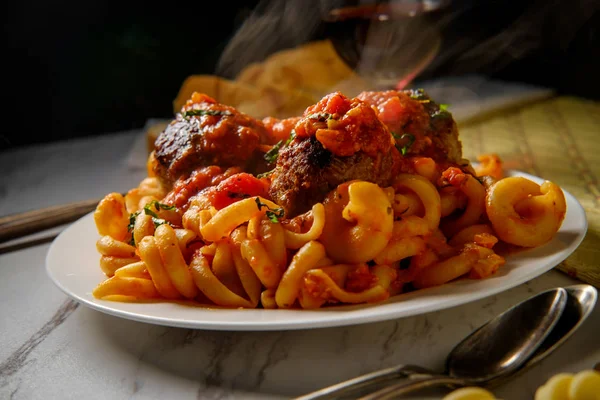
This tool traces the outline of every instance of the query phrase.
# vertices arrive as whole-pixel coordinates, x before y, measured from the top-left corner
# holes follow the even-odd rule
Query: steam
[[[534,54],[541,49],[565,50],[576,36],[579,30],[600,7],[598,0],[537,0],[510,6],[511,13],[503,13],[504,24],[494,28],[485,26],[494,20],[494,13],[502,10],[508,3],[473,0],[404,0],[373,1],[357,0],[352,3],[338,0],[317,0],[295,1],[262,0],[234,35],[222,54],[215,72],[222,77],[233,78],[249,64],[262,61],[277,51],[298,46],[312,40],[323,32],[323,26],[334,9],[351,4],[362,6],[385,6],[385,12],[373,13],[370,19],[355,18],[351,30],[335,29],[323,35],[331,39],[343,59],[363,78],[369,81],[373,88],[402,88],[417,78],[461,74],[465,72],[491,74],[504,68],[515,61]]]
[[[332,3],[319,0],[295,1],[262,0],[244,22],[232,38],[222,53],[216,68],[216,73],[221,76],[233,79],[243,68],[252,63],[262,61],[271,54],[277,51],[298,46],[311,40],[322,22],[322,8],[325,3]]]

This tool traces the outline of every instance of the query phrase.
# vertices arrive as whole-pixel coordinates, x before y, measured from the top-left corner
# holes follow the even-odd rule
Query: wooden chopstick
[[[74,221],[95,209],[100,199],[93,199],[56,206],[0,217],[0,243],[22,237],[27,235]]]

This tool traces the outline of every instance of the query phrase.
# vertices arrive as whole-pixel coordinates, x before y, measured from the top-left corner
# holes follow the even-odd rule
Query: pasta
[[[301,116],[277,122],[277,132],[271,132],[267,126],[203,94],[194,93],[171,124],[160,134],[148,159],[148,176],[126,194],[109,193],[98,205],[93,217],[99,234],[96,246],[100,256],[100,268],[107,277],[92,291],[96,298],[123,301],[159,300],[166,301],[189,301],[226,308],[313,309],[335,305],[377,303],[404,292],[436,286],[458,279],[488,279],[506,262],[497,244],[502,243],[524,247],[540,246],[551,240],[561,226],[567,208],[561,188],[550,181],[539,185],[525,178],[503,177],[501,161],[497,155],[483,155],[477,170],[462,158],[452,115],[433,103],[422,91],[365,92],[352,100],[337,92],[324,97]]]
[[[553,376],[543,385],[536,390],[534,400],[551,400],[555,399],[576,400],[596,399],[600,398],[600,373],[594,370],[583,370],[575,374],[567,373],[560,373]]]
[[[574,373],[558,373],[551,377],[535,391],[534,400],[596,400],[600,398],[600,373],[594,370],[588,369]],[[442,400],[493,400],[497,399],[491,391],[480,387],[471,386],[457,389],[456,389],[447,394]]]

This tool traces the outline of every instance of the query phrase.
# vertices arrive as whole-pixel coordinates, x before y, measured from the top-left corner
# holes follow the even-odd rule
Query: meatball
[[[308,211],[315,203],[323,201],[326,195],[340,184],[355,179],[368,181],[388,187],[401,168],[402,157],[394,145],[390,132],[377,117],[374,110],[365,103],[357,99],[349,99],[339,93],[332,93],[313,106],[309,107],[294,128],[295,136],[289,144],[281,149],[271,179],[270,194],[273,199],[284,208],[288,217],[292,217]]]
[[[174,119],[158,137],[155,143],[154,156],[155,160],[153,168],[156,175],[160,177],[166,187],[171,187],[178,178],[187,176],[195,169],[206,166],[217,166],[226,168],[236,166],[246,170],[251,170],[255,162],[261,158],[254,153],[260,143],[269,143],[270,136],[262,122],[254,119],[238,111],[232,107],[217,103],[214,99],[204,94],[194,93]]]
[[[378,92],[362,92],[357,97],[372,106],[377,112],[379,119],[390,129],[397,141],[399,146],[407,156],[414,155],[430,157],[439,162],[460,163],[462,158],[462,147],[458,137],[457,126],[451,114],[432,101],[424,91],[420,89],[400,91],[393,90]]]

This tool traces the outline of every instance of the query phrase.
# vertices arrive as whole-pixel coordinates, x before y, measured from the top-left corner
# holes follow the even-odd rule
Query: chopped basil
[[[396,141],[405,141],[406,139],[406,144],[401,147],[397,144],[396,143],[396,148],[400,151],[402,155],[406,155],[406,154],[415,141],[415,137],[411,134],[407,133],[400,135],[393,132],[391,132],[392,135]]]
[[[273,223],[279,223],[278,218],[282,218],[284,214],[283,209],[279,208],[278,210],[281,210],[281,212],[273,211],[269,211],[271,210],[266,211],[266,215],[270,220]]]
[[[134,228],[136,218],[140,213],[142,211],[136,211],[138,212],[131,213],[129,217],[129,223],[127,228],[128,232],[132,232]]]
[[[447,111],[447,110],[449,106],[448,104],[439,104],[439,109],[442,111]]]
[[[182,113],[183,117],[186,118],[193,116],[202,116],[206,115],[217,116],[227,116],[232,115],[232,113],[228,111],[224,110],[211,110],[195,109],[191,109],[193,110],[189,110]]]
[[[152,217],[152,220],[156,228],[161,225],[166,224],[170,224],[169,222],[163,219]]]
[[[415,141],[415,137],[411,134],[404,134],[401,136],[401,140],[407,138],[408,142],[402,147],[401,151],[402,155],[405,155],[414,142]]]
[[[270,220],[273,223],[277,223],[279,222],[279,218],[283,218],[285,213],[283,208],[279,207],[280,208],[271,209],[268,205],[261,202],[259,197],[255,197],[255,201],[257,205],[259,211],[260,210],[264,207],[267,208],[266,215]]]
[[[148,204],[144,209],[145,214],[150,216],[154,218],[159,218],[158,214],[157,214],[149,208],[148,209]]]
[[[285,141],[283,139],[274,145],[273,145],[271,149],[265,153],[264,158],[268,163],[273,163],[277,160],[281,147],[289,145],[291,142],[296,136],[296,134],[294,130],[292,130],[290,135],[288,139]]]
[[[290,134],[290,137],[286,140],[285,145],[289,145],[294,138],[296,137],[296,133],[295,130],[292,130]]]
[[[129,223],[127,227],[128,234],[133,232],[135,223],[137,216],[142,212],[140,211],[136,211],[138,212],[131,213],[129,217]],[[131,237],[129,244],[133,246],[135,246],[135,239],[132,233]]]
[[[265,178],[273,174],[274,170],[275,169],[262,173],[258,174],[256,177],[259,179]]]
[[[451,113],[445,110],[440,107],[440,108],[438,111],[434,112],[431,116],[432,121],[438,120],[441,119],[451,118]]]
[[[264,154],[264,159],[269,163],[274,163],[277,159],[279,151],[284,142],[285,141],[281,140],[280,141],[271,147],[271,149]]]
[[[326,113],[315,113],[308,116],[309,119],[317,120],[321,122],[324,122],[330,119],[334,119],[333,118],[332,114]]]
[[[144,211],[146,215],[149,215],[154,218],[160,219],[160,218],[156,212],[152,210],[154,208],[157,212],[161,209],[166,210],[174,210],[176,206],[173,206],[161,203],[155,200],[153,200],[153,201],[149,203],[144,207]]]
[[[409,96],[414,100],[426,100],[426,95],[424,89],[417,89],[415,90],[410,90]]]
[[[159,215],[153,210],[159,211],[160,209],[167,210],[174,210],[175,206],[164,204],[155,200],[145,205],[144,210],[145,214],[151,216],[155,227],[168,223],[169,222],[159,217]]]
[[[146,205],[143,210],[145,214],[151,216],[155,227],[165,224],[169,224],[169,222],[165,220],[160,218],[153,208],[157,211],[161,209],[166,210],[174,210],[176,206],[172,206],[158,202],[159,201],[154,200]],[[127,227],[128,232],[132,232],[134,228],[136,219],[141,212],[141,210],[130,214],[129,219],[129,223]],[[130,241],[131,246],[135,246],[135,241],[133,235]]]

